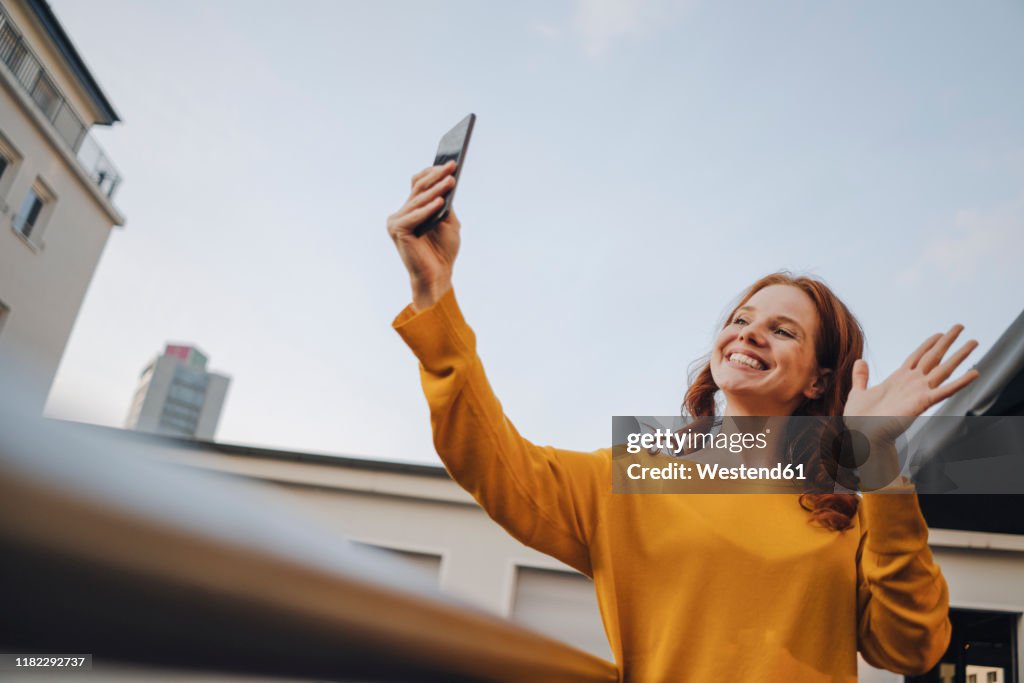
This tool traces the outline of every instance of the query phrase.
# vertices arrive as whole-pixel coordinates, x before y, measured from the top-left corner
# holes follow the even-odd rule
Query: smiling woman
[[[927,530],[913,486],[898,484],[867,495],[827,492],[748,494],[615,495],[612,491],[612,449],[588,453],[532,444],[517,432],[492,391],[476,351],[475,335],[462,316],[451,285],[452,268],[459,248],[461,226],[453,211],[435,230],[417,239],[414,229],[439,206],[441,195],[454,185],[452,164],[425,169],[413,177],[409,200],[388,219],[388,231],[410,275],[413,301],[392,323],[420,361],[420,377],[430,408],[435,447],[450,474],[514,537],[593,578],[605,629],[623,681],[856,681],[858,651],[869,664],[910,675],[925,673],[937,663],[950,641],[947,584],[928,547]],[[820,281],[779,272],[753,283],[724,324],[708,359],[692,379],[683,407],[693,416],[716,416],[718,395],[724,399],[724,417],[770,416],[795,425],[789,416],[812,415],[851,419],[866,416],[914,417],[975,379],[974,371],[947,382],[976,344],[972,341],[944,359],[962,327],[927,338],[887,380],[869,389],[861,328],[846,306]],[[893,428],[874,435],[884,455],[907,420],[897,419]]]
[[[697,418],[716,415],[716,397],[720,392],[725,400],[724,416],[842,416],[846,398],[852,388],[854,363],[863,355],[864,337],[858,320],[824,282],[780,272],[762,278],[750,286],[718,334],[710,358],[692,377],[684,402],[684,411]],[[811,493],[802,495],[800,503],[812,511],[811,520],[838,531],[850,527],[859,502],[855,494]],[[822,488],[833,482],[821,461],[811,453],[813,469]],[[820,443],[820,434],[806,434],[802,439],[813,444]]]
[[[823,354],[817,353],[816,341],[824,337],[817,328],[823,326],[813,301],[799,289],[801,280],[788,281],[781,275],[768,278],[756,284],[755,292],[735,313],[718,338],[710,367],[715,384],[729,397],[727,415],[743,413],[751,415],[790,415],[804,403],[821,398],[832,369],[819,367],[819,356],[835,350],[825,349]],[[862,344],[857,323],[842,306],[848,324],[857,334],[847,341],[856,357],[860,355]],[[837,321],[829,320],[828,324],[833,327]],[[828,297],[841,304],[827,292]]]

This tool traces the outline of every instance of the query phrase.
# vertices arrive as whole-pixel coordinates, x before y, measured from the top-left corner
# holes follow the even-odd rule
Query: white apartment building
[[[129,413],[126,426],[133,430],[208,440],[213,440],[231,379],[225,375],[206,371],[208,357],[193,345],[167,344],[163,353],[152,361],[143,371]]]
[[[126,222],[112,201],[121,176],[88,133],[94,125],[112,125],[120,119],[45,0],[0,0],[0,379],[5,383],[18,382],[20,407],[36,415],[41,412],[93,273],[113,228]]]

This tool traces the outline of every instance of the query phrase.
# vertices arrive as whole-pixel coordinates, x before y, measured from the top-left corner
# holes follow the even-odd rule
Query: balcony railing
[[[112,199],[121,179],[120,174],[96,142],[88,136],[86,127],[40,62],[2,6],[0,4],[0,61],[9,68],[16,81],[22,86],[43,115],[50,121],[58,135],[70,148],[87,174],[93,179],[108,198]]]
[[[117,672],[117,662],[149,666],[134,679],[163,678],[160,670],[217,670],[253,678],[271,675],[296,679],[371,682],[520,683],[524,681],[558,681],[562,683],[614,683],[620,679],[615,665],[446,596],[411,567],[340,537],[275,487],[164,461],[164,446],[26,415],[16,383],[6,382],[0,390],[0,641],[8,652],[72,652],[92,654],[98,678]]]

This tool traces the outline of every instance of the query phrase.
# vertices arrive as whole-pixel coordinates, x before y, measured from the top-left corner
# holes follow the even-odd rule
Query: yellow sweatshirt
[[[461,314],[453,290],[430,308],[418,313],[408,306],[392,324],[420,361],[421,381],[429,404],[435,447],[448,471],[510,535],[593,578],[602,619],[623,682],[687,681],[856,681],[858,649],[870,664],[904,674],[920,674],[936,665],[949,643],[948,587],[927,545],[927,529],[915,494],[864,494],[853,528],[840,533],[809,524],[795,494],[613,494],[611,448],[589,453],[535,445],[518,434],[492,391],[476,351],[475,336]]]

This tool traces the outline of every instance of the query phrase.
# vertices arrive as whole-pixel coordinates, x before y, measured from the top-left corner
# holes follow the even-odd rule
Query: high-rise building
[[[41,413],[92,276],[114,226],[124,225],[124,219],[112,201],[121,176],[90,134],[93,126],[109,126],[120,119],[45,0],[0,0],[0,371],[1,385],[17,396],[18,407],[32,414]]]
[[[167,344],[163,354],[154,359],[143,371],[129,412],[126,427],[136,430],[206,440],[213,440],[230,381],[228,376],[206,370],[208,357],[192,345]]]

